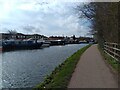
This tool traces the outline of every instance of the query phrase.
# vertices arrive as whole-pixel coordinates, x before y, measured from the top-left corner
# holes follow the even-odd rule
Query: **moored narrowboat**
[[[10,50],[23,49],[37,49],[41,47],[42,43],[38,43],[34,40],[5,40],[3,41],[2,42],[2,49],[3,51]]]

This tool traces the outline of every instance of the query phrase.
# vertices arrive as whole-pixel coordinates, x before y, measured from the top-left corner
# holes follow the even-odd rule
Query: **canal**
[[[72,45],[58,46],[52,46],[47,48],[32,50],[26,50],[14,51],[1,53],[2,55],[2,87],[5,88],[28,88],[36,86],[38,84],[44,80],[45,76],[49,74],[53,71],[55,67],[62,63],[68,57],[81,48],[87,45],[88,44],[70,44]]]

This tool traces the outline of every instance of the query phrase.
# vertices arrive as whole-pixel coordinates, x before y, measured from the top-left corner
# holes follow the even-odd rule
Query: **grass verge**
[[[103,52],[105,51],[101,50],[103,49],[99,47],[101,46],[98,45],[98,48],[100,52],[103,57],[112,68],[113,68],[117,73],[119,68],[118,67],[120,64],[113,58],[107,54]]]
[[[55,68],[55,70],[49,75],[45,78],[44,82],[41,83],[35,87],[35,89],[38,88],[42,88],[40,89],[45,88],[67,88],[67,86],[69,82],[73,72],[74,72],[74,70],[78,61],[79,61],[80,57],[86,49],[87,49],[92,45],[88,45],[84,47],[76,52],[71,56],[65,60],[62,64]]]

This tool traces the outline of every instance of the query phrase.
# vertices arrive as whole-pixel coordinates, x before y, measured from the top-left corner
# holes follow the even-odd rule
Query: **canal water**
[[[30,88],[35,86],[44,80],[45,76],[51,73],[54,69],[57,66],[63,62],[64,62],[64,60],[75,52],[79,49],[87,45],[88,44],[70,44],[72,45],[58,46],[52,46],[47,48],[32,50],[26,50],[14,51],[1,53],[2,55],[2,84],[1,84],[3,88]]]

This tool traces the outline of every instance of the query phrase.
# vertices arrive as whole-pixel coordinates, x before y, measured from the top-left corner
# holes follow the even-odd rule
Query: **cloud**
[[[55,35],[68,35],[70,36],[74,34],[78,36],[79,36],[88,32],[88,25],[82,24],[85,20],[81,19],[78,18],[78,14],[75,13],[74,8],[77,4],[78,3],[66,2],[61,2],[56,0],[53,2],[47,2],[43,0],[43,2],[42,2],[38,0],[28,0],[30,1],[22,0],[3,0],[3,2],[0,2],[0,8],[2,7],[4,9],[0,9],[1,11],[2,14],[0,16],[0,23],[2,30],[1,28],[1,32],[6,32],[6,29],[3,28],[13,29],[17,29],[18,32],[27,33],[34,33],[43,34],[48,36]],[[7,10],[7,12],[3,11],[6,10]]]

